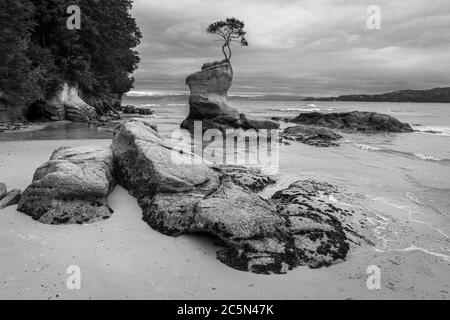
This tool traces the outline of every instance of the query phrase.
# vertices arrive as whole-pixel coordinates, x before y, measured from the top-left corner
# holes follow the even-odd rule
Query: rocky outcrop
[[[277,192],[271,198],[269,203],[276,208],[275,215],[281,218],[281,223],[277,225],[275,232],[265,233],[249,238],[240,238],[235,244],[218,252],[218,258],[226,264],[239,270],[250,271],[257,273],[284,273],[297,266],[304,265],[314,268],[330,265],[345,259],[352,245],[373,244],[366,236],[364,230],[354,221],[363,220],[363,215],[338,204],[334,201],[335,197],[339,198],[342,194],[340,190],[332,185],[318,181],[309,180],[295,182],[285,189]]]
[[[282,138],[287,140],[296,141],[313,146],[324,147],[339,146],[339,144],[335,142],[343,137],[329,129],[325,128],[311,126],[301,125],[295,126],[284,129],[281,135]]]
[[[256,193],[275,181],[258,170],[240,167],[216,166],[208,166],[191,153],[181,153],[148,124],[138,121],[131,121],[121,124],[116,128],[111,148],[114,155],[114,172],[119,184],[126,188],[136,197],[143,211],[143,219],[153,228],[165,234],[175,236],[186,233],[209,234],[223,245],[224,249],[218,252],[218,258],[224,263],[236,269],[260,273],[283,273],[299,265],[307,265],[317,267],[334,263],[344,259],[350,247],[350,240],[356,237],[355,243],[363,238],[357,238],[357,231],[344,222],[345,218],[358,219],[353,213],[334,204],[322,196],[334,192],[333,186],[308,181],[295,183],[287,189],[276,193],[272,199],[265,199]]]
[[[83,122],[96,119],[97,115],[95,108],[89,105],[80,98],[79,91],[77,86],[70,85],[67,83],[63,83],[61,87],[53,96],[53,97],[47,100],[43,107],[43,115],[47,116],[52,120],[67,120]]]
[[[189,101],[190,109],[188,117],[181,123],[181,128],[193,131],[194,125],[194,121],[202,121],[202,130],[214,129],[225,130],[230,128],[235,129],[239,128],[248,129],[275,129],[279,128],[279,124],[269,120],[252,119],[241,113],[229,103],[227,96],[233,80],[233,70],[230,62],[222,61],[223,62],[208,63],[203,66],[201,71],[192,74],[187,77],[186,82],[190,89],[190,96]]]
[[[385,114],[381,114],[373,112],[368,112],[352,111],[354,112],[338,113],[320,113],[316,112],[308,113],[303,113],[291,120],[291,121],[299,124],[319,126],[324,127],[342,130],[342,131],[371,133],[390,132],[396,132],[400,133],[405,132],[412,132],[413,130],[409,124],[403,123],[391,116]]]
[[[262,174],[260,169],[255,168],[238,166],[228,165],[223,165],[221,166],[211,166],[216,170],[220,171],[222,175],[229,177],[234,183],[243,187],[249,189],[254,192],[259,192],[266,188],[267,186],[275,184],[276,180],[269,176]]]
[[[177,161],[173,160],[177,152],[168,141],[162,138],[155,129],[152,122],[134,119],[120,125],[115,129],[113,142],[111,147],[114,155],[114,172],[119,184],[125,187],[138,199],[144,196],[152,196],[157,193],[162,192],[174,193],[179,192],[203,191],[208,192],[218,184],[218,177],[212,170],[202,163],[202,159],[190,154],[177,154]]]
[[[0,196],[0,210],[13,205],[18,204],[19,201],[21,197],[21,190],[17,189],[13,189],[5,194],[2,199]]]
[[[106,197],[112,191],[114,184],[112,172],[113,166],[113,157],[110,149],[96,146],[85,146],[75,148],[63,147],[54,151],[49,161],[44,164],[36,170],[31,185],[26,188],[19,203],[18,210],[29,215],[34,219],[47,224],[79,224],[92,222],[108,218],[113,213],[107,204]]]

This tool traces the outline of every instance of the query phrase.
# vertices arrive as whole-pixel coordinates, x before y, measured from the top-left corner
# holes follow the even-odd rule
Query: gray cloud
[[[232,60],[235,71],[234,92],[255,91],[291,93],[302,95],[323,95],[367,92],[372,93],[409,88],[427,88],[450,85],[450,0],[403,0],[395,1],[383,0],[359,1],[329,0],[244,0],[135,0],[133,12],[144,35],[142,43],[138,49],[141,55],[141,63],[136,75],[136,89],[162,89],[185,90],[184,81],[186,75],[197,70],[204,62],[221,59],[220,46],[204,30],[213,21],[233,16],[245,21],[250,47],[234,47]],[[368,30],[366,26],[367,7],[372,4],[380,5],[381,10],[382,30]]]

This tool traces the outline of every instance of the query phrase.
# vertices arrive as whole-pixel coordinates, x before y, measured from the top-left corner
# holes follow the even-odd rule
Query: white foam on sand
[[[379,151],[383,149],[381,148],[372,146],[361,144],[355,144],[356,147],[363,150],[368,151]]]
[[[289,112],[313,112],[322,110],[319,108],[279,108],[277,109],[267,109],[270,111]]]
[[[443,136],[449,136],[450,138],[450,127],[444,126],[417,126],[412,125],[413,129],[421,133],[426,134],[431,134]]]

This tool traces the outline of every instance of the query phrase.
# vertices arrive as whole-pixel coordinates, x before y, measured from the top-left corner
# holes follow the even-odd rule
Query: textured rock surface
[[[7,187],[5,183],[0,182],[0,200],[3,199],[7,192]]]
[[[5,194],[5,195],[0,201],[0,210],[12,205],[18,204],[21,197],[21,190],[17,189],[13,189]]]
[[[248,168],[240,166],[226,165],[221,166],[213,166],[214,169],[220,171],[221,174],[230,178],[236,184],[242,187],[250,190],[254,192],[259,192],[266,188],[267,186],[275,184],[277,182],[273,178],[266,175],[262,174],[260,169],[254,168]]]
[[[283,219],[282,226],[278,227],[276,232],[270,233],[264,236],[245,239],[241,239],[233,246],[228,247],[218,253],[219,259],[226,264],[240,270],[246,270],[258,273],[284,273],[297,266],[306,265],[315,268],[330,265],[345,259],[352,244],[372,244],[370,240],[363,236],[364,232],[355,221],[362,217],[361,213],[336,203],[334,196],[339,197],[342,193],[335,187],[326,183],[309,180],[295,182],[285,189],[277,192],[272,196],[271,203],[276,206],[276,214]]]
[[[49,116],[53,120],[64,120],[64,119],[81,122],[96,119],[97,115],[94,107],[92,107],[82,100],[79,95],[78,88],[74,86],[64,83],[59,91],[50,99],[45,103],[44,110],[45,115]]]
[[[171,159],[175,152],[171,144],[160,136],[152,127],[151,122],[134,120],[121,124],[115,129],[113,142],[111,147],[114,155],[114,165],[115,175],[119,183],[129,190],[132,194],[138,198],[164,192],[174,193],[179,192],[208,191],[218,185],[218,177],[213,170],[201,163],[202,159],[190,154],[178,154],[180,162],[175,162]],[[193,164],[194,161],[201,164]]]
[[[299,265],[307,265],[314,267],[329,265],[344,259],[350,247],[349,241],[357,242],[361,240],[358,236],[348,235],[347,230],[359,234],[344,223],[344,217],[353,215],[349,210],[341,209],[322,198],[323,194],[333,192],[332,186],[313,182],[299,182],[275,194],[272,199],[264,199],[256,193],[276,181],[261,174],[260,170],[231,166],[208,166],[191,162],[183,164],[175,164],[172,160],[173,147],[149,126],[138,121],[131,121],[120,125],[116,130],[112,146],[115,159],[115,172],[119,183],[136,196],[143,211],[143,219],[153,228],[163,233],[174,236],[186,233],[208,234],[220,242],[225,248],[218,252],[218,258],[224,263],[236,269],[260,273],[283,273]],[[184,153],[184,157],[195,162],[195,155]]]
[[[287,140],[297,141],[309,145],[321,147],[325,147],[338,146],[338,143],[334,142],[342,138],[343,137],[329,129],[312,126],[300,125],[295,126],[287,128],[282,131],[281,137]]]
[[[50,224],[78,224],[92,222],[110,217],[112,211],[107,204],[106,198],[115,185],[112,174],[113,160],[111,149],[94,146],[85,146],[83,147],[71,148],[65,147],[56,149],[48,161],[36,170],[31,185],[26,188],[19,203],[18,210],[27,214],[40,222]]]
[[[236,108],[232,107],[227,98],[228,91],[231,86],[233,78],[233,71],[230,62],[216,62],[203,65],[202,70],[188,76],[186,82],[190,89],[190,97],[189,99],[190,111],[188,116],[181,125],[182,128],[193,131],[194,121],[203,121],[202,125],[203,131],[215,128],[220,130],[224,130],[230,128],[257,129],[276,129],[280,126],[272,121],[266,120],[250,119],[243,114],[240,114]]]
[[[402,123],[395,118],[389,115],[372,112],[368,112],[352,111],[354,112],[338,113],[331,113],[325,114],[316,112],[308,113],[303,113],[291,120],[293,122],[306,125],[312,125],[343,130],[344,131],[356,131],[369,133],[386,132],[412,132],[413,130],[409,124]]]

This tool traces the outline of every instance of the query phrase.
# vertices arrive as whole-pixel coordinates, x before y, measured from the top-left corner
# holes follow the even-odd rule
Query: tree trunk
[[[232,52],[231,54],[231,49],[229,44],[227,44],[228,52],[229,50],[229,55],[227,60],[228,62],[231,58]]]
[[[229,61],[229,57],[228,59],[227,55],[225,51],[225,47],[228,45],[224,44],[222,47],[222,51],[225,57],[225,60],[228,61]]]

